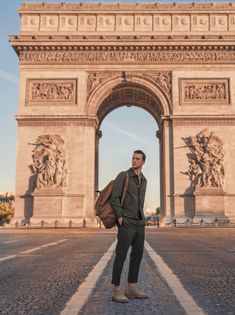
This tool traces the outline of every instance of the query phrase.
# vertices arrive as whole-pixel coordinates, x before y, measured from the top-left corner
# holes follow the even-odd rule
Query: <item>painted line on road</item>
[[[4,244],[5,244],[17,242],[20,240],[10,240],[12,241],[7,241],[1,243]]]
[[[19,255],[24,254],[22,255],[26,254],[42,249],[47,247],[54,246],[55,246],[67,240],[68,239],[62,239],[62,240],[55,242],[49,243],[35,248],[21,252],[20,253]]]
[[[3,261],[11,259],[17,257],[17,255],[9,255],[11,256],[6,256],[2,258],[0,258],[0,262]]]
[[[150,246],[148,242],[145,242],[145,247],[147,251],[147,252],[153,261],[160,273],[164,278],[167,283],[172,290],[175,295],[183,308],[188,315],[206,315],[207,313],[201,308],[197,305],[197,304],[184,288],[179,279],[167,265],[163,260],[161,256],[158,255],[154,249]]]
[[[32,249],[21,252],[15,255],[11,255],[0,258],[0,262],[3,261],[11,259],[21,255],[24,255],[29,253],[34,252],[47,247],[54,246],[55,246],[67,240],[68,239],[61,239],[63,240],[59,240],[59,241],[46,244],[43,245]]]
[[[64,309],[60,314],[61,315],[77,315],[92,293],[95,288],[98,281],[108,263],[112,257],[114,251],[116,246],[117,241],[115,240],[93,269],[87,276],[82,284],[80,285],[75,293],[70,299],[66,305]]]

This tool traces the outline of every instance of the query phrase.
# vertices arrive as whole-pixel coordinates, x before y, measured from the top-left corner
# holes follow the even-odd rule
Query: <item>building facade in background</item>
[[[235,218],[235,136],[235,41],[235,3],[179,4],[129,4],[120,2],[113,4],[47,4],[24,3],[19,11],[21,18],[20,33],[16,36],[10,36],[10,41],[19,57],[20,75],[20,89],[19,108],[17,116],[18,128],[15,214],[12,223],[30,220],[32,225],[56,222],[60,224],[91,225],[95,222],[93,206],[98,179],[99,126],[106,115],[115,108],[126,105],[140,106],[154,117],[159,128],[160,158],[161,215],[163,223],[169,224],[174,216],[180,222],[233,222]]]

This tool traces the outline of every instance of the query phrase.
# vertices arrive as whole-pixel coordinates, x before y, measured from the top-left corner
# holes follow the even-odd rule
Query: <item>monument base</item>
[[[161,224],[167,226],[171,225],[172,221],[172,217],[170,216],[164,216],[161,221]]]
[[[81,228],[88,227],[93,227],[97,228],[98,224],[96,219],[91,217],[85,218],[82,214],[80,210],[82,207],[81,201],[81,196],[77,195],[72,197],[74,201],[73,209],[73,214],[69,215],[67,207],[71,206],[68,202],[68,196],[62,188],[45,188],[39,190],[35,189],[34,193],[32,193],[33,199],[33,203],[34,211],[29,223],[30,227],[40,227],[44,228],[51,227],[77,227]]]
[[[82,218],[75,218],[55,217],[49,217],[45,218],[41,217],[32,217],[30,220],[29,227],[36,227],[47,228],[54,227],[52,228],[63,227],[69,228],[76,227],[83,228],[84,226],[84,219]]]
[[[193,223],[201,223],[199,222],[203,221],[206,223],[212,223],[220,221],[222,222],[226,219],[225,215],[225,211],[224,198],[226,194],[221,187],[196,187],[196,188],[193,194],[194,195],[195,205],[195,216],[193,219]]]

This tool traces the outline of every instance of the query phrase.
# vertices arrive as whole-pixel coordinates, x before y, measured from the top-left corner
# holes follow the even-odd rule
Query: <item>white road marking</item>
[[[0,262],[3,261],[11,259],[17,257],[17,255],[9,255],[11,256],[6,256],[2,258],[0,258]]]
[[[11,243],[18,242],[18,240],[10,240],[12,241],[8,241],[2,242],[2,244],[6,244]]]
[[[98,281],[104,270],[111,258],[115,249],[117,240],[115,240],[101,259],[95,266],[94,268],[88,275],[85,279],[83,283],[79,286],[76,292],[71,298],[66,305],[64,309],[60,314],[63,315],[77,315],[90,296],[96,286]]]
[[[184,288],[179,279],[172,271],[158,254],[154,250],[148,243],[149,242],[145,242],[145,247],[149,255],[157,268],[166,281],[169,286],[188,315],[206,315],[207,313],[201,308],[197,305],[197,304]]]
[[[43,245],[32,249],[21,252],[15,255],[11,255],[0,258],[0,262],[3,261],[11,259],[21,255],[23,255],[36,251],[40,250],[40,249],[52,246],[55,246],[67,240],[68,239],[61,239],[63,240],[59,240],[59,241],[46,244]]]
[[[19,255],[24,254],[22,255],[26,254],[39,250],[43,248],[45,248],[51,246],[55,246],[67,240],[68,239],[62,239],[62,240],[55,242],[49,243],[35,248],[21,252],[20,251]]]

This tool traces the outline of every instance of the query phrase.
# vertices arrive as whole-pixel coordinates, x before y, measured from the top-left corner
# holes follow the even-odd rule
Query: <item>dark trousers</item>
[[[130,262],[129,267],[128,279],[128,283],[137,283],[138,279],[139,269],[143,254],[144,247],[145,231],[145,226],[142,221],[133,219],[125,218],[124,216],[123,220],[123,224],[118,228],[118,234],[117,236],[118,240],[116,250],[116,254],[113,265],[112,278],[112,284],[119,286],[120,282],[123,265],[125,261],[129,247],[131,246]]]

